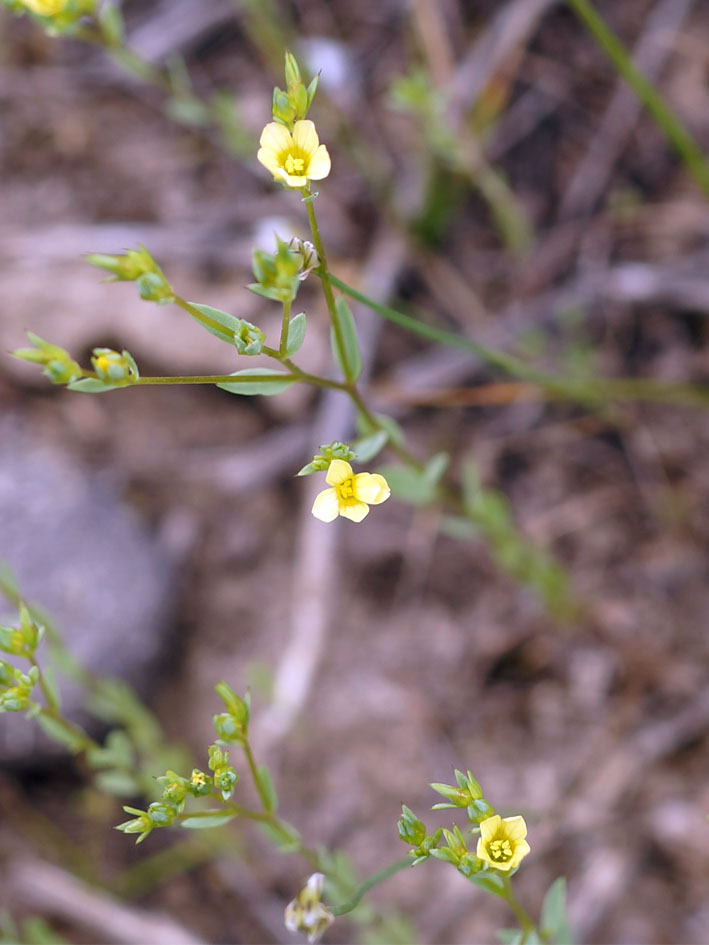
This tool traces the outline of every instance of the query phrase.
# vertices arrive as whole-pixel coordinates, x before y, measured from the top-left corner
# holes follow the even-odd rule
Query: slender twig
[[[610,29],[589,0],[567,0],[570,6],[594,38],[603,51],[653,117],[657,125],[680,156],[688,170],[704,194],[709,199],[709,163],[696,141],[654,85],[639,71],[622,43]]]

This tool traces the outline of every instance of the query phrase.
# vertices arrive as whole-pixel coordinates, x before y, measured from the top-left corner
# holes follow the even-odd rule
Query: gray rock
[[[170,559],[133,512],[100,476],[81,468],[74,459],[21,429],[18,419],[0,418],[0,559],[7,561],[18,579],[24,597],[44,607],[60,627],[68,649],[85,668],[100,676],[116,676],[141,689],[159,654],[168,628],[172,569]],[[34,721],[9,712],[0,716],[0,759],[17,761],[48,754],[53,749]],[[64,715],[78,717],[83,697],[73,684],[60,680]],[[17,615],[0,594],[0,619]],[[45,642],[39,649],[40,666],[48,658]],[[9,657],[9,661],[24,668],[28,663]]]

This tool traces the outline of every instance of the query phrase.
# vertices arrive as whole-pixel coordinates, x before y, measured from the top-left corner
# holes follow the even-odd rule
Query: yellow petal
[[[268,148],[260,148],[257,154],[257,160],[276,178],[283,179],[287,176],[280,165],[278,157],[275,152]]]
[[[360,473],[354,476],[354,494],[357,499],[368,504],[378,504],[384,501],[389,495],[389,489],[387,483],[381,475],[368,473]]]
[[[518,815],[513,817],[504,818],[502,822],[504,834],[510,841],[521,841],[527,834],[527,826],[523,817]]]
[[[329,175],[331,168],[331,159],[325,145],[320,145],[311,157],[308,166],[308,178],[314,180],[319,180],[323,179]]]
[[[292,138],[297,148],[310,157],[318,150],[319,140],[314,123],[310,120],[300,120],[296,121],[293,129]]]
[[[331,462],[326,475],[326,481],[329,485],[334,486],[339,484],[354,474],[350,464],[341,460],[336,459]]]
[[[526,840],[520,840],[516,843],[512,859],[509,861],[510,869],[516,868],[524,857],[530,852],[530,847]]]
[[[353,502],[353,503],[342,506],[339,511],[342,516],[354,522],[360,522],[366,517],[369,512],[369,506],[363,502]]]
[[[301,188],[306,186],[308,182],[308,178],[303,176],[293,176],[282,170],[276,175],[279,179],[284,181],[289,187],[296,188]]]
[[[289,131],[284,125],[276,122],[271,122],[266,125],[262,132],[259,143],[261,147],[272,151],[277,155],[289,150],[292,146],[293,140]]]
[[[494,816],[487,818],[480,823],[481,836],[479,843],[486,843],[495,838],[496,835],[502,821],[502,818],[498,815],[494,815]]]
[[[339,506],[336,492],[334,488],[330,488],[320,492],[316,497],[312,507],[312,514],[321,521],[326,522],[330,522],[337,518],[339,511]]]

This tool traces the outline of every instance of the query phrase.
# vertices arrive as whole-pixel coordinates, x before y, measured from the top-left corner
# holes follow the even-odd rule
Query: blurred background
[[[274,185],[254,156],[288,46],[322,83],[311,114],[333,159],[332,175],[318,187],[317,212],[335,274],[419,319],[598,386],[595,409],[547,399],[464,352],[431,344],[355,306],[374,404],[401,422],[417,455],[450,451],[453,482],[473,463],[492,509],[472,540],[456,540],[437,510],[392,499],[360,525],[316,523],[308,511],[320,482],[292,478],[322,443],[354,436],[348,405],[300,387],[275,398],[240,398],[210,387],[140,388],[92,397],[55,389],[30,366],[0,358],[0,549],[28,595],[52,611],[75,654],[99,675],[117,675],[135,687],[192,764],[205,766],[219,679],[254,695],[254,748],[274,769],[285,815],[312,844],[341,848],[364,875],[405,854],[394,827],[403,801],[434,827],[432,781],[452,781],[452,767],[470,768],[501,813],[525,813],[532,850],[517,879],[520,898],[534,911],[551,879],[568,877],[571,919],[580,943],[706,942],[708,666],[709,415],[658,395],[644,403],[604,398],[603,376],[702,384],[709,374],[709,206],[683,164],[567,6],[552,0],[263,0],[126,0],[127,43],[160,73],[169,62],[174,90],[145,84],[90,43],[46,37],[34,23],[0,10],[0,349],[21,347],[31,329],[85,362],[94,345],[129,349],[145,375],[223,373],[236,369],[231,351],[176,308],[143,304],[131,284],[105,285],[81,255],[147,245],[180,293],[278,332],[279,307],[247,292],[252,248],[308,230],[300,199]],[[33,722],[3,715],[0,778],[2,904],[17,918],[41,914],[68,941],[287,942],[281,911],[308,875],[305,863],[275,854],[256,831],[224,832],[212,854],[173,831],[157,831],[140,848],[113,830],[126,800],[97,792],[83,767],[37,738]],[[598,0],[596,5],[704,148],[709,148],[709,8],[698,0]],[[370,941],[490,942],[506,911],[442,863],[430,863],[399,875],[370,895],[391,919]],[[309,371],[329,371],[328,319],[317,286],[306,282],[297,303],[310,318],[300,361]],[[57,894],[71,873],[101,883],[122,907],[93,920],[76,890]],[[329,929],[325,942],[361,941],[362,930],[343,921]],[[166,936],[141,921],[168,914]]]

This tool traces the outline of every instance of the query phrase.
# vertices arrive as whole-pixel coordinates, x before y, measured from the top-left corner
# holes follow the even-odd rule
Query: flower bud
[[[173,823],[177,814],[177,810],[173,805],[163,802],[154,802],[149,805],[146,812],[151,824],[155,827],[162,827],[167,826]]]
[[[175,773],[174,771],[168,770],[165,775],[157,778],[158,782],[163,785],[163,800],[181,810],[186,796],[189,792],[189,783],[187,779]]]
[[[402,816],[397,825],[399,836],[404,842],[416,847],[420,845],[426,836],[426,828],[422,821],[405,805],[402,805]]]
[[[83,372],[79,364],[73,360],[65,349],[47,342],[32,332],[28,332],[28,338],[35,347],[18,349],[13,352],[13,356],[21,360],[39,364],[45,368],[43,372],[54,384],[68,384],[80,378]]]
[[[311,944],[317,942],[328,927],[334,920],[334,915],[321,901],[324,878],[323,873],[315,873],[310,876],[306,885],[300,892],[297,897],[288,904],[285,911],[284,921],[287,929],[292,932],[301,931],[306,933]]]
[[[98,379],[115,386],[125,386],[136,382],[139,378],[139,372],[135,361],[131,355],[125,350],[121,353],[108,348],[94,348],[92,354],[91,362]]]
[[[248,288],[255,293],[267,298],[282,302],[289,302],[295,299],[300,283],[301,257],[289,247],[288,243],[281,241],[277,236],[277,250],[275,254],[271,254],[259,249],[254,250],[252,260],[253,269],[257,282],[249,285]]]

